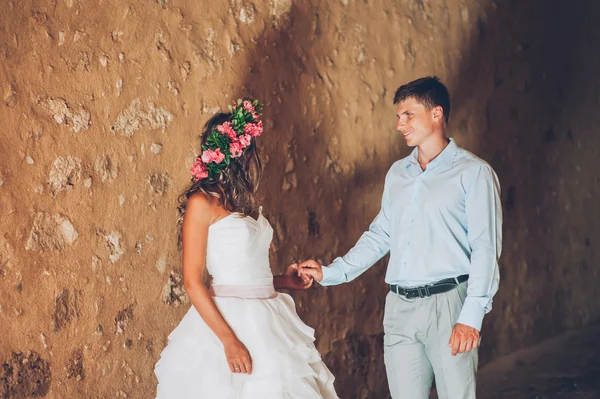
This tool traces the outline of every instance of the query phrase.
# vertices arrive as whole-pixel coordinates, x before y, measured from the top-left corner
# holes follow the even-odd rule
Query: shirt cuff
[[[472,298],[467,297],[463,306],[460,314],[458,318],[457,323],[463,324],[474,328],[481,332],[481,330],[483,319],[485,315],[485,309]]]
[[[340,272],[339,268],[336,268],[331,266],[326,266],[322,267],[323,277],[323,278],[319,283],[320,285],[325,286],[329,286],[339,284],[339,278]]]

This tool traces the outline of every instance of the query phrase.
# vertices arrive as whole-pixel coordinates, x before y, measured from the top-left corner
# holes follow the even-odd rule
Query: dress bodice
[[[269,262],[269,249],[273,234],[273,230],[267,219],[263,216],[261,207],[258,219],[248,216],[244,217],[237,213],[233,213],[211,225],[209,229],[207,248],[207,269],[213,280],[212,285],[242,285],[259,286],[272,284],[273,278]]]

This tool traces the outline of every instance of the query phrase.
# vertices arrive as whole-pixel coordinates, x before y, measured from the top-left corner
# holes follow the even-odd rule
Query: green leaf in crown
[[[219,125],[211,131],[202,147],[203,153],[197,157],[196,162],[191,169],[193,181],[197,181],[207,177],[214,178],[236,158],[240,157],[250,144],[251,140],[262,133],[263,127],[260,118],[262,116],[263,106],[259,101],[251,97],[239,98],[233,105],[228,106],[231,116],[230,120]]]

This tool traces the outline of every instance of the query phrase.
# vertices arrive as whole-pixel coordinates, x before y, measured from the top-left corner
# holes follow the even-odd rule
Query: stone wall
[[[455,100],[450,130],[458,143],[489,161],[500,176],[505,217],[501,288],[483,326],[482,362],[600,318],[596,244],[599,239],[598,134],[600,90],[598,41],[600,29],[591,19],[599,10],[597,3],[530,0],[483,1],[469,0],[332,1],[296,0],[197,2],[178,0],[63,0],[0,1],[0,139],[0,364],[0,397],[153,398],[156,382],[152,370],[169,334],[189,307],[182,285],[176,226],[176,198],[187,185],[203,122],[238,96],[251,94],[265,102],[265,134],[259,139],[266,162],[261,194],[265,212],[275,231],[271,261],[274,272],[282,272],[288,263],[312,256],[327,263],[350,248],[378,211],[384,176],[390,164],[410,152],[395,129],[394,91],[400,84],[424,75],[437,74],[447,83]],[[299,313],[316,331],[318,348],[338,378],[336,384],[342,398],[387,398],[382,356],[382,312],[386,289],[384,260],[351,285],[294,293]]]

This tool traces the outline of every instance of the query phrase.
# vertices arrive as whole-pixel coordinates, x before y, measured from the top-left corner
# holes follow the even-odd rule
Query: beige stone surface
[[[393,95],[398,85],[423,75],[436,74],[448,84],[455,100],[450,130],[457,142],[490,162],[500,177],[505,218],[501,288],[483,328],[482,362],[527,346],[570,328],[587,324],[600,318],[598,259],[599,144],[600,60],[600,27],[591,18],[600,11],[597,1],[335,0],[196,1],[172,0],[0,0],[0,12],[0,365],[0,395],[82,398],[151,398],[156,388],[153,367],[170,333],[190,306],[182,287],[176,225],[177,196],[187,185],[203,122],[238,96],[251,94],[265,102],[265,133],[259,140],[265,159],[265,177],[260,191],[265,212],[275,231],[272,256],[273,271],[281,272],[288,263],[312,256],[326,263],[347,251],[378,212],[384,176],[390,165],[410,151],[395,130]],[[353,284],[293,294],[301,317],[316,330],[318,348],[336,375],[341,398],[385,398],[387,394],[381,348],[385,261],[380,262]],[[7,377],[6,370],[21,371],[26,381]]]

